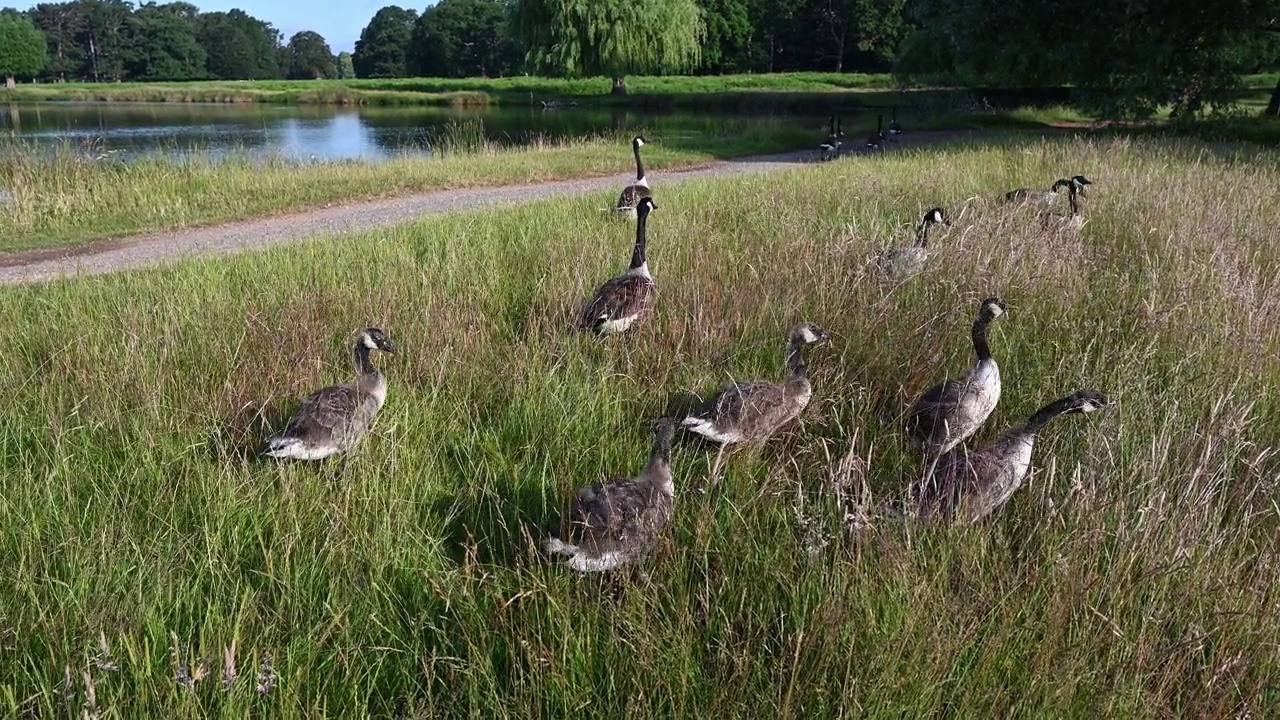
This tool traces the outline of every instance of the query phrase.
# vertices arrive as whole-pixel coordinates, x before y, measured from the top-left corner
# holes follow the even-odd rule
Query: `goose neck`
[[[371,376],[375,375],[379,372],[373,365],[370,358],[371,349],[362,342],[358,341],[353,347],[352,356],[352,365],[359,376]]]
[[[928,219],[924,219],[916,229],[916,237],[917,245],[922,248],[927,247],[928,237],[928,233],[930,225]]]
[[[787,350],[787,373],[786,377],[787,381],[796,381],[806,379],[806,365],[804,359],[804,352],[805,342],[798,340],[792,340],[789,344]]]
[[[991,319],[986,313],[982,313],[975,322],[972,328],[972,340],[975,352],[979,361],[986,361],[992,358],[988,342],[988,327]]]
[[[636,164],[636,178],[638,183],[646,178],[640,154],[640,145],[637,143],[633,143],[633,152]]]
[[[1022,428],[1022,432],[1027,435],[1033,436],[1055,418],[1072,411],[1074,406],[1070,398],[1056,400],[1041,408],[1026,421]]]
[[[636,238],[629,270],[638,271],[642,268],[647,268],[646,252],[647,236],[647,222],[648,212],[643,210],[637,214]]]

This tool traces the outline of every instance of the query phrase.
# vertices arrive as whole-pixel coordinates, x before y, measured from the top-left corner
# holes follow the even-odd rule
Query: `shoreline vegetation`
[[[609,78],[558,79],[532,76],[486,79],[413,78],[401,79],[211,81],[135,83],[31,83],[0,91],[0,102],[111,102],[254,103],[355,106],[528,107],[566,107],[572,104],[646,109],[813,110],[901,105],[958,108],[984,102],[999,108],[1070,104],[1070,88],[1003,89],[950,87],[924,80],[907,83],[889,74],[796,72],[788,73],[709,76],[630,76],[627,95],[613,95]],[[1275,72],[1244,76],[1239,101],[1246,108],[1263,108],[1278,76]]]

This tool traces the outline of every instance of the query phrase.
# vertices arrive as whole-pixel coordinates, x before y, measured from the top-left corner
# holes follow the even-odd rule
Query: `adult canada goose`
[[[842,123],[843,119],[840,117],[836,117],[836,156],[838,157],[845,151],[844,134],[842,128]]]
[[[931,477],[918,483],[913,491],[916,508],[923,515],[939,514],[972,522],[980,520],[1000,510],[1022,485],[1030,467],[1036,434],[1054,418],[1071,413],[1090,413],[1113,405],[1102,393],[1089,389],[1083,389],[1045,405],[1023,423],[1007,430],[986,447],[975,451],[957,448],[941,458],[936,465]]]
[[[647,220],[651,211],[657,207],[651,197],[644,197],[639,200],[637,207],[636,239],[629,268],[625,273],[604,282],[586,305],[579,319],[578,328],[604,334],[620,333],[626,330],[650,311],[656,297],[656,288],[648,267],[646,258],[647,230]]]
[[[797,417],[807,405],[812,393],[803,358],[803,350],[807,345],[829,339],[829,334],[812,323],[804,322],[793,327],[789,332],[786,361],[787,371],[782,383],[757,380],[728,386],[684,418],[681,423],[684,428],[709,440],[723,444],[764,441],[783,425]]]
[[[596,483],[578,490],[570,514],[568,541],[552,536],[542,546],[549,554],[566,556],[568,566],[580,572],[605,571],[635,559],[652,548],[672,513],[674,489],[670,463],[671,445],[674,432],[674,421],[668,417],[658,421],[654,442],[648,462],[640,474],[631,478],[616,478]]]
[[[927,245],[929,228],[940,223],[949,227],[950,221],[941,207],[935,207],[926,212],[916,230],[916,245],[892,249],[881,258],[880,267],[885,274],[897,277],[905,277],[913,275],[921,271],[929,253]]]
[[[1078,195],[1083,191],[1075,184],[1068,184],[1068,199],[1070,211],[1068,215],[1061,215],[1050,212],[1041,213],[1040,217],[1043,228],[1053,230],[1068,230],[1073,231],[1082,229],[1085,221],[1080,213]]]
[[[866,145],[867,149],[878,150],[884,149],[885,138],[883,131],[883,115],[879,114],[877,120],[877,132],[868,138]]]
[[[1072,188],[1077,191],[1082,190],[1084,186],[1092,184],[1084,175],[1077,175],[1067,179],[1060,179],[1054,182],[1049,190],[1026,188],[1015,189],[1004,194],[1003,199],[1006,203],[1028,204],[1032,205],[1039,204],[1052,205],[1057,197],[1058,190],[1063,187]]]
[[[394,354],[395,347],[381,329],[370,327],[361,333],[352,350],[352,361],[357,375],[353,383],[324,387],[305,398],[280,435],[268,440],[266,454],[272,457],[315,460],[348,450],[359,442],[384,403],[387,391],[386,378],[370,362],[370,352],[377,350]]]
[[[978,315],[972,327],[972,341],[978,361],[960,376],[935,385],[922,395],[909,410],[906,422],[906,429],[911,442],[928,457],[934,457],[947,452],[976,431],[989,416],[997,404],[1001,394],[1001,380],[998,366],[989,349],[987,335],[989,322],[1005,314],[1005,306],[995,297],[982,300]]]
[[[651,196],[648,180],[641,160],[640,149],[645,143],[643,136],[635,136],[632,141],[633,152],[636,164],[636,181],[621,191],[616,207],[616,211],[630,213],[634,213],[640,198]]]
[[[826,140],[818,146],[819,156],[818,154],[819,161],[827,161],[832,159],[838,155],[840,147],[840,141],[837,133],[836,120],[833,115],[829,119],[829,125],[830,133]]]
[[[902,131],[900,126],[896,118],[896,113],[897,109],[895,105],[892,111],[892,117],[888,127],[889,139],[893,142],[898,142]]]

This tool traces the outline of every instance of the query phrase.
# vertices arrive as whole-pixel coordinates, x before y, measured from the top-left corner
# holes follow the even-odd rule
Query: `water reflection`
[[[236,151],[298,159],[379,159],[399,154],[429,153],[433,138],[440,137],[450,123],[478,119],[485,140],[504,145],[525,145],[538,141],[642,129],[674,137],[723,132],[752,121],[773,120],[777,117],[699,112],[646,112],[582,107],[545,110],[538,108],[476,109],[414,108],[347,108],[327,106],[291,106],[260,104],[126,103],[67,102],[0,105],[0,127],[19,140],[51,147],[66,141],[96,152],[181,153],[197,147],[203,152]],[[788,116],[788,122],[800,122],[821,129],[826,119],[806,116]]]

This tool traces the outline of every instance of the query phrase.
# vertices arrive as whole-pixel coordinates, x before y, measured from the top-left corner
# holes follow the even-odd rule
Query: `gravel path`
[[[252,220],[88,243],[80,246],[33,250],[0,255],[0,285],[33,283],[64,277],[110,273],[135,268],[174,262],[195,256],[227,254],[328,234],[343,233],[399,224],[426,215],[462,209],[509,205],[558,195],[573,196],[609,189],[619,189],[627,182],[627,177],[608,176],[594,178],[554,181],[525,185],[433,191],[393,198],[351,203]],[[684,170],[664,171],[656,174],[657,189],[684,180],[792,169],[813,162],[814,152],[809,150],[780,154],[747,157]],[[956,133],[920,133],[902,145],[935,142]]]

